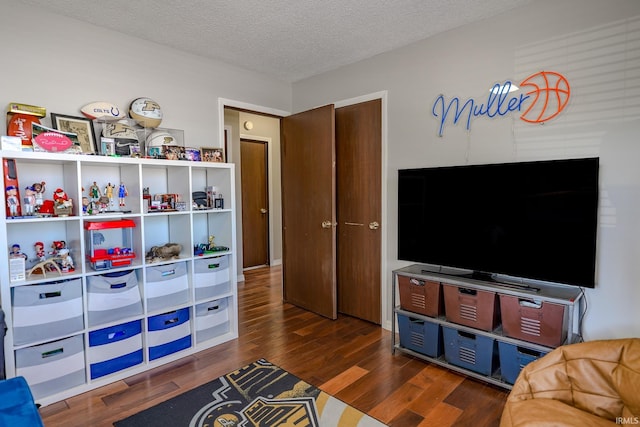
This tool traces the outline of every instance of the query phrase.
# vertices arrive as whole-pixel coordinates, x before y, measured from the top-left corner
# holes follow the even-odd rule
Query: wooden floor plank
[[[239,338],[154,369],[39,409],[46,427],[89,426],[111,426],[113,422],[194,388],[260,358],[265,358],[360,410],[384,418],[391,427],[440,426],[458,426],[497,427],[507,392],[400,353],[392,354],[390,333],[373,324],[343,315],[334,321],[282,302],[281,267],[257,269],[245,272],[245,282],[238,284]]]

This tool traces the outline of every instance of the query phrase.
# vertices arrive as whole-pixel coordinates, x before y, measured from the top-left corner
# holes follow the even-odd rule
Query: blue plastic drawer
[[[143,362],[142,338],[141,332],[142,328],[142,321],[138,320],[90,332],[89,335],[89,356],[91,379],[97,378],[134,366]]]
[[[498,342],[500,366],[503,379],[513,385],[523,367],[548,353],[500,341]]]
[[[433,357],[438,357],[442,354],[443,350],[442,333],[439,324],[430,322],[400,314],[398,314],[398,321],[400,337],[400,342],[401,346],[414,351]]]
[[[470,333],[450,327],[442,326],[443,332],[445,348],[445,359],[452,364],[461,367],[489,376],[497,366],[498,360],[498,353],[495,339],[486,336]]]
[[[148,333],[149,359],[152,360],[162,357],[190,347],[192,342],[191,335],[190,315],[189,308],[184,308],[179,310],[174,311],[154,316],[148,318]]]

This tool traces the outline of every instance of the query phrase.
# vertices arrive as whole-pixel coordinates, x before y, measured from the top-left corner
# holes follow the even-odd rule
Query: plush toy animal
[[[154,246],[147,252],[146,257],[146,262],[150,263],[155,262],[162,261],[179,258],[179,255],[182,249],[181,245],[177,243],[168,243],[161,246]]]

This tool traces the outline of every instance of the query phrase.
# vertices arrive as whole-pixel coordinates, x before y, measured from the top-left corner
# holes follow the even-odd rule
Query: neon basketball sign
[[[509,81],[494,85],[485,102],[481,103],[472,98],[462,102],[457,96],[446,102],[444,95],[439,95],[434,102],[432,109],[432,114],[439,122],[438,136],[443,136],[445,124],[450,123],[456,125],[461,122],[466,124],[466,130],[470,131],[472,119],[485,116],[489,118],[502,117],[512,113],[521,112],[519,118],[528,123],[543,123],[554,118],[564,110],[568,103],[570,96],[570,86],[567,79],[560,73],[549,71],[541,71],[524,79],[519,86],[521,90],[520,94],[510,95],[514,88],[513,82]]]

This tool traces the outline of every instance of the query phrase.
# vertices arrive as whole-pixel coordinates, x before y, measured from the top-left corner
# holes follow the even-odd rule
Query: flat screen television
[[[599,158],[594,158],[407,169],[398,170],[398,259],[442,267],[490,279],[498,275],[591,288],[595,287]]]

